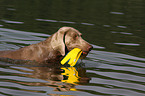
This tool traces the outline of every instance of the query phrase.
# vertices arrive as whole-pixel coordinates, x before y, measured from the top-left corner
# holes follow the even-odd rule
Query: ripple
[[[36,19],[34,20],[41,21],[52,22],[59,22],[57,20],[53,20],[43,19]]]
[[[20,34],[20,35],[24,34],[22,35],[32,36],[36,36],[34,37],[39,36],[49,37],[51,35],[40,33],[28,32],[16,30],[4,28],[0,28],[0,35],[8,34],[12,35],[12,34],[16,35]],[[7,33],[6,34],[6,32],[7,32]],[[32,37],[32,39],[33,39],[33,38]],[[35,40],[35,39],[34,38],[34,40]]]
[[[121,12],[109,12],[112,14],[123,15],[125,14]]]
[[[140,46],[140,44],[130,43],[115,43],[113,44],[121,45],[134,46]]]
[[[32,78],[27,77],[13,76],[8,76],[4,75],[6,76],[2,75],[4,76],[0,76],[0,79],[7,79],[20,81],[27,82],[32,82],[30,81],[37,82],[46,82],[46,81],[39,79],[41,80]]]
[[[10,43],[11,42],[21,44],[32,44],[37,43],[41,41],[46,39],[46,38],[50,36],[50,35],[39,33],[28,32],[15,30],[3,28],[0,28],[0,34],[1,36],[0,41],[3,42],[9,42]]]
[[[109,25],[102,25],[105,27],[112,27]]]
[[[110,80],[99,78],[92,78],[92,81],[98,81],[96,83],[107,85],[112,85],[113,86],[126,88],[137,89],[137,90],[141,89],[145,89],[145,86],[141,84],[139,84],[128,82],[121,81],[115,80]],[[136,87],[135,88],[135,86],[136,86]]]
[[[77,22],[65,21],[60,21],[58,22],[65,23],[75,24]]]
[[[84,25],[89,25],[94,26],[96,24],[86,23],[80,23]]]
[[[93,47],[94,48],[101,49],[105,49],[105,47],[103,47],[91,44]]]
[[[118,26],[116,27],[123,28],[128,28],[125,26]]]
[[[1,92],[1,93],[6,94],[8,95],[7,96],[20,96],[24,95],[22,96],[45,96],[47,95],[41,92],[37,92],[35,89],[34,91],[32,90],[22,89],[24,88],[20,89],[16,87],[13,87],[9,86],[9,88],[8,88],[4,86],[4,88],[0,88]],[[41,89],[40,87],[39,89]],[[5,96],[6,96],[7,95],[4,95]],[[3,86],[2,85],[2,87],[3,87]],[[37,88],[37,87],[36,86],[36,88]]]
[[[133,35],[133,33],[125,32],[121,32],[111,31],[111,33],[118,33],[128,35]]]
[[[78,88],[85,92],[89,92],[93,94],[96,94],[94,93],[98,94],[98,93],[103,95],[100,96],[127,96],[127,94],[130,96],[144,96],[143,90],[141,94],[140,90],[139,92],[133,90],[133,89],[118,87],[110,85],[107,85],[112,87],[110,88],[109,86],[109,88],[104,86],[107,86],[105,84],[101,85],[103,84],[96,84],[92,83],[92,86],[85,86],[85,90],[83,86],[81,86]],[[94,85],[96,86],[93,86]],[[114,87],[116,88],[113,88]]]
[[[16,9],[12,8],[7,8],[7,10],[14,11],[16,11]]]
[[[134,34],[132,33],[124,32],[120,32],[121,34],[132,35]]]
[[[53,22],[58,22],[62,23],[75,24],[80,24],[85,25],[94,26],[96,24],[86,23],[81,23],[70,21],[63,21],[55,20],[43,19],[34,19],[38,21]]]
[[[108,68],[109,67],[108,64],[113,64],[112,68],[114,66],[123,66],[127,67],[125,66],[140,68],[145,68],[145,63],[142,62],[145,62],[145,59],[143,58],[133,56],[119,53],[110,52],[100,51],[92,50],[88,56],[87,56],[90,60],[96,62],[91,65],[94,67],[93,65],[97,63],[101,63],[101,65]],[[87,66],[90,67],[92,66]]]
[[[6,20],[2,19],[1,21],[5,22],[6,23],[19,24],[24,24],[24,22],[14,21]]]
[[[0,27],[3,27],[3,25],[0,25]]]

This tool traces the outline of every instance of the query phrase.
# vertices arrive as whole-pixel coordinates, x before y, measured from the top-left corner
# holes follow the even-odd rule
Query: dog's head
[[[65,56],[67,52],[68,52],[75,48],[79,48],[83,51],[82,56],[82,58],[85,58],[91,49],[93,48],[89,43],[82,39],[81,35],[82,37],[82,35],[79,31],[71,27],[63,27],[59,29],[58,32],[57,32],[54,34],[53,34],[51,42],[51,46],[52,46],[54,50],[57,50],[62,54],[60,55]]]

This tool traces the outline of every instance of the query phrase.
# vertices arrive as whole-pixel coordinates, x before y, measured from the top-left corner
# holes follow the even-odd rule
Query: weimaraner
[[[85,58],[89,52],[92,48],[92,46],[87,42],[81,38],[81,36],[82,34],[77,30],[71,27],[62,27],[55,33],[45,40],[40,42],[40,43],[30,45],[13,51],[9,50],[4,51],[0,51],[0,57],[5,58],[7,58],[19,60],[30,60],[35,61],[39,63],[53,62],[60,61],[67,53],[68,52],[74,48],[80,48],[83,52],[81,56],[83,57],[81,58]]]

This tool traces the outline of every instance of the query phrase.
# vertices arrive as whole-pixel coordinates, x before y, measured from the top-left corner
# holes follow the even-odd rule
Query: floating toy
[[[71,66],[74,66],[77,62],[82,53],[82,50],[78,48],[75,48],[69,52],[63,59],[61,62],[62,66],[63,65],[68,61],[70,61],[67,63]]]

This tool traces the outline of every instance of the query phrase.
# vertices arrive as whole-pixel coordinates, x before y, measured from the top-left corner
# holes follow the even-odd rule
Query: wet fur
[[[0,57],[5,58],[15,59],[20,60],[33,60],[40,63],[47,62],[52,62],[59,61],[67,54],[65,53],[71,50],[76,47],[82,49],[84,52],[88,53],[92,47],[90,44],[81,38],[81,33],[77,30],[71,27],[62,27],[55,33],[45,40],[39,43],[30,45],[19,49],[17,50],[12,50],[0,51]],[[85,57],[87,54],[84,55],[84,56]]]

